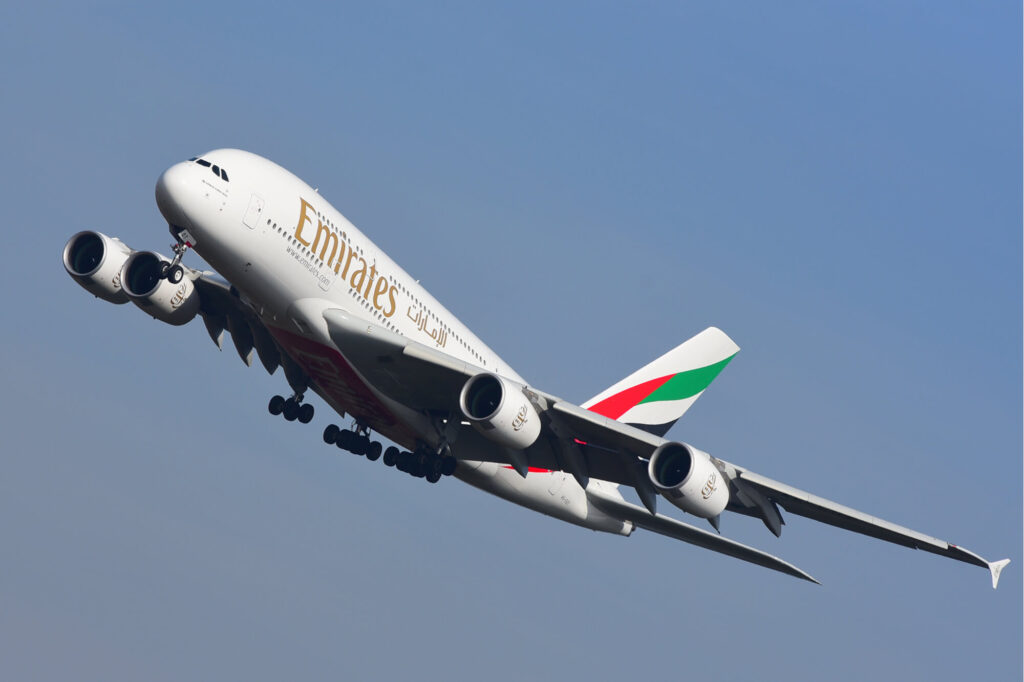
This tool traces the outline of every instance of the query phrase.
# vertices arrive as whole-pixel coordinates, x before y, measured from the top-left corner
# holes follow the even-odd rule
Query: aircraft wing
[[[528,386],[525,390],[542,410],[545,436],[524,452],[525,462],[497,444],[489,455],[491,460],[512,465],[523,473],[527,466],[566,470],[585,488],[590,477],[634,487],[646,509],[587,492],[596,506],[647,529],[763,565],[776,561],[785,565],[771,567],[808,580],[813,578],[776,558],[656,513],[657,494],[647,474],[648,459],[666,439],[591,411]],[[459,415],[459,393],[468,379],[486,370],[352,316],[336,308],[323,313],[332,339],[359,371],[381,391],[411,407],[440,414]],[[779,509],[862,534],[990,569],[994,588],[1007,561],[990,562],[963,548],[889,522],[764,477],[738,465],[714,458],[711,459],[730,484],[729,510],[761,519],[778,536],[784,523]]]
[[[789,512],[827,524],[904,546],[925,551],[990,569],[993,587],[996,588],[1001,570],[1009,563],[1008,559],[991,563],[978,555],[961,547],[878,518],[773,480],[737,466],[730,465],[735,469],[744,485],[752,486],[765,497],[781,506]]]

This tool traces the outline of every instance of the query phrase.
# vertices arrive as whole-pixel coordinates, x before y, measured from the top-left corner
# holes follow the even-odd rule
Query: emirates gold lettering
[[[347,250],[347,246],[344,242],[340,242],[340,250],[337,261],[336,261],[333,269],[336,274],[338,273]]]
[[[355,253],[351,246],[349,246],[344,268],[340,275],[343,279],[347,278],[348,270]]]
[[[319,222],[317,231],[311,248],[315,254],[322,235],[324,236],[323,245],[318,256],[321,261],[326,263],[329,268],[336,254],[338,246],[338,237],[329,227],[322,222]],[[325,261],[324,257],[327,252],[328,245],[330,245],[330,254]]]
[[[360,265],[359,269],[354,272],[351,278],[350,283],[351,287],[361,292],[362,285],[366,276],[367,268],[367,261],[361,257],[359,257]]]
[[[310,212],[315,213],[315,208],[308,202],[300,197],[301,204],[299,220],[295,230],[295,237],[299,242],[308,247],[310,246],[310,242],[302,238],[302,229],[306,223],[311,223]]]
[[[373,284],[374,279],[376,276],[376,266],[375,264],[370,267],[369,277],[367,279],[365,291],[362,294],[364,298],[369,299]]]
[[[294,232],[295,239],[307,249],[310,254],[318,259],[343,279],[349,281],[351,288],[368,301],[385,317],[390,318],[397,312],[398,287],[390,284],[387,275],[378,271],[375,263],[370,265],[365,258],[357,254],[352,244],[341,240],[339,234],[320,215],[311,203],[300,197],[300,212]],[[318,219],[316,230],[311,242],[303,233],[305,227],[312,228],[314,218]],[[358,265],[353,269],[353,260],[358,261]]]
[[[391,286],[388,292],[390,310],[382,310],[383,315],[389,318],[394,315],[397,310],[397,306],[396,299],[397,289],[395,286]]]
[[[373,294],[372,303],[378,310],[383,310],[383,306],[379,298],[390,289],[387,281],[384,277],[380,277],[377,281]]]

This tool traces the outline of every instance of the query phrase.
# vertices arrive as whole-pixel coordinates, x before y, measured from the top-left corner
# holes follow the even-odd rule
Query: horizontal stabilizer
[[[600,510],[616,518],[632,522],[638,527],[736,558],[818,584],[817,580],[797,567],[777,557],[710,532],[705,531],[660,514],[652,514],[644,508],[629,503],[624,500],[599,492],[592,488],[587,489],[587,498]]]

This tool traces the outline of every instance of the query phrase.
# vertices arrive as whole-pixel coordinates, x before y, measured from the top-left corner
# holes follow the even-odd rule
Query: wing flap
[[[616,498],[603,494],[591,488],[587,490],[588,499],[602,511],[617,518],[633,522],[637,527],[774,570],[805,580],[819,584],[817,580],[807,573],[793,565],[779,558],[759,550],[660,514],[652,514],[645,509]]]

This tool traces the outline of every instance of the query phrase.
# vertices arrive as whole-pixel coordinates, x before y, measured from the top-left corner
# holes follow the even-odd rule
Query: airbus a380
[[[638,527],[813,582],[811,575],[778,557],[719,535],[719,517],[726,511],[759,518],[778,537],[784,523],[782,510],[880,539],[988,568],[994,589],[1009,558],[991,563],[971,551],[807,493],[663,436],[738,352],[738,346],[722,331],[710,327],[579,406],[530,385],[310,186],[273,162],[242,150],[220,149],[172,166],[157,179],[156,202],[175,240],[172,259],[151,251],[134,251],[119,240],[94,231],[78,232],[64,246],[63,263],[70,276],[95,296],[117,304],[130,301],[157,320],[180,326],[200,315],[213,341],[220,347],[227,329],[239,355],[249,365],[255,355],[270,374],[281,367],[292,394],[270,398],[269,411],[290,421],[310,422],[315,414],[308,392],[316,393],[339,419],[350,418],[350,429],[328,424],[322,433],[324,442],[433,482],[450,475],[501,498],[585,528],[628,536]],[[713,526],[709,531],[657,512],[660,499]],[[216,272],[194,270],[181,260],[193,248]],[[630,503],[620,494],[619,486],[634,488],[643,506]],[[374,432],[400,446],[382,447]]]

